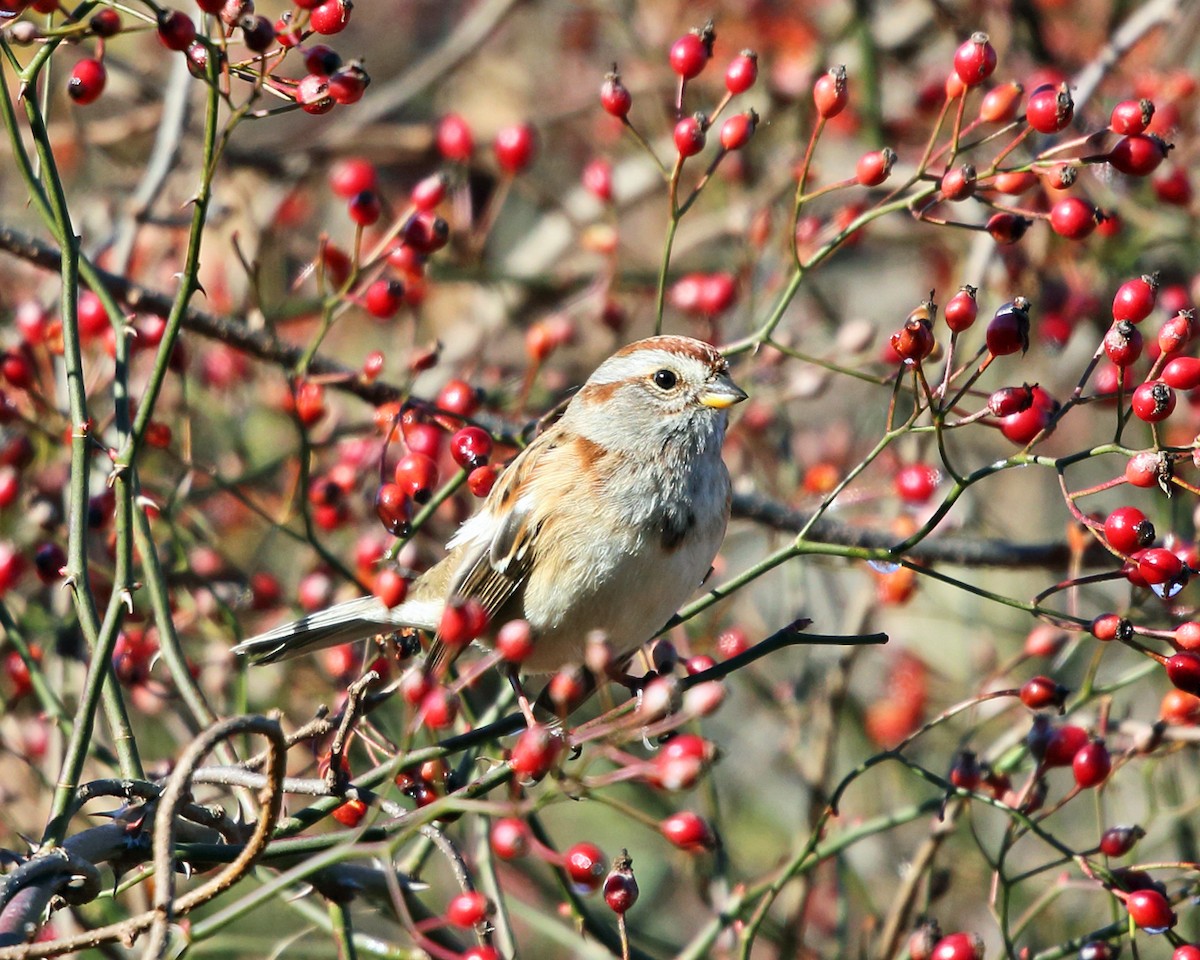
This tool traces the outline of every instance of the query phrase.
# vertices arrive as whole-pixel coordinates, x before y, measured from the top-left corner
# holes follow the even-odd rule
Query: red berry
[[[1090,633],[1099,640],[1106,642],[1116,639],[1125,642],[1133,637],[1133,627],[1129,620],[1114,613],[1105,613],[1094,618],[1089,627]]]
[[[426,177],[418,182],[412,189],[410,193],[410,201],[418,210],[430,211],[437,207],[445,198],[447,185],[446,175],[438,173]]]
[[[1135,507],[1126,506],[1115,509],[1106,519],[1104,525],[1105,538],[1114,549],[1124,554],[1130,554],[1153,543],[1155,536],[1154,527],[1144,513]]]
[[[485,945],[475,945],[462,953],[460,960],[501,960],[499,952],[495,948]]]
[[[501,860],[510,860],[525,856],[528,852],[530,843],[530,831],[528,825],[522,820],[512,817],[496,820],[490,831],[490,843],[493,851]]]
[[[328,77],[340,68],[343,62],[340,54],[327,45],[319,43],[308,48],[304,55],[304,66],[309,73]],[[340,167],[364,166],[369,169],[369,183],[347,193],[341,192],[336,185],[333,186],[334,192],[346,197],[363,190],[375,189],[375,168],[368,161],[352,158],[340,162],[334,169],[335,171]],[[331,185],[336,174],[331,173]]]
[[[707,821],[695,813],[688,811],[682,811],[665,818],[659,825],[660,831],[667,840],[680,849],[691,851],[714,848],[716,840]]]
[[[325,0],[310,11],[310,25],[316,33],[324,35],[334,35],[345,29],[349,22],[352,10],[352,3],[348,0]]]
[[[328,92],[331,98],[338,104],[346,105],[358,102],[364,94],[366,89],[370,82],[370,77],[358,62],[353,62],[335,71],[329,78]]]
[[[1009,355],[1019,351],[1023,353],[1029,348],[1029,301],[1022,297],[1018,297],[1012,301],[1001,306],[996,312],[986,331],[986,341],[989,351],[995,356]]]
[[[1062,707],[1069,692],[1067,688],[1044,676],[1036,676],[1025,683],[1020,689],[1020,698],[1025,706],[1033,710]]]
[[[1182,351],[1192,339],[1194,331],[1193,326],[1194,317],[1192,310],[1184,309],[1164,322],[1158,333],[1157,341],[1160,352],[1169,356]],[[1177,366],[1175,375],[1183,381],[1190,381],[1191,377]],[[1191,387],[1182,387],[1168,381],[1169,384],[1177,389],[1193,389],[1196,384]]]
[[[828,120],[838,115],[846,106],[848,99],[847,73],[844,66],[837,66],[821,76],[814,85],[813,92],[814,102],[819,116],[823,119]]]
[[[905,465],[898,470],[893,479],[893,485],[897,494],[904,502],[916,505],[926,503],[933,495],[941,479],[941,472],[931,464],[923,463],[913,463]]]
[[[612,200],[612,167],[610,162],[602,158],[597,158],[592,160],[584,167],[581,178],[582,184],[586,190],[602,202],[606,203]]]
[[[604,855],[598,847],[588,842],[579,842],[567,850],[565,857],[565,870],[573,883],[588,892],[598,889],[603,881],[606,871],[606,865]]]
[[[1138,841],[1146,834],[1139,826],[1119,826],[1106,829],[1102,835],[1099,845],[1101,852],[1110,857],[1120,857],[1128,853]]]
[[[1072,767],[1077,786],[1086,789],[1102,784],[1111,771],[1112,764],[1110,754],[1102,740],[1096,740],[1088,743],[1077,752],[1072,761]]]
[[[452,162],[464,163],[470,160],[474,147],[473,134],[465,119],[457,114],[448,114],[441,119],[436,130],[435,139],[437,148],[442,157]]]
[[[396,464],[394,475],[395,482],[416,503],[423,504],[428,502],[437,486],[438,478],[438,471],[436,463],[432,458],[422,453],[410,451]]]
[[[106,68],[99,59],[82,59],[75,64],[67,85],[67,94],[78,105],[87,105],[95,101],[103,91],[107,80]]]
[[[498,468],[493,465],[483,465],[469,472],[467,479],[467,485],[473,496],[480,498],[486,497],[490,492],[498,476]]]
[[[1017,414],[1029,409],[1033,404],[1034,396],[1033,389],[1028,386],[1008,387],[1001,388],[990,395],[988,402],[988,409],[995,416],[1003,418]]]
[[[941,938],[934,947],[930,955],[930,960],[982,960],[984,955],[982,942],[976,935],[963,932],[957,932]]]
[[[1116,321],[1106,334],[1103,340],[1104,351],[1111,362],[1117,367],[1124,368],[1133,364],[1142,354],[1144,341],[1142,335],[1135,326],[1128,321]]]
[[[944,319],[949,329],[953,332],[961,332],[971,327],[976,319],[978,306],[976,297],[977,289],[970,285],[964,285],[947,303],[944,312]]]
[[[745,631],[737,627],[731,627],[721,632],[716,639],[716,650],[719,657],[722,661],[727,660],[744,652],[750,647],[749,639]]]
[[[381,279],[374,282],[368,288],[364,297],[364,306],[370,314],[380,319],[389,319],[395,316],[404,301],[405,286],[398,281],[390,279]]]
[[[684,80],[692,79],[702,71],[712,54],[712,39],[705,40],[701,32],[691,32],[676,40],[669,52],[669,61],[672,70]]]
[[[502,128],[496,135],[493,148],[498,163],[502,170],[513,175],[520,173],[527,169],[533,161],[537,147],[537,137],[535,129],[530,124],[517,124]]]
[[[1137,573],[1146,584],[1157,585],[1175,581],[1184,574],[1183,563],[1177,555],[1164,548],[1150,548],[1136,553]]]
[[[356,798],[347,801],[332,810],[332,817],[345,827],[354,828],[358,826],[366,815],[368,808],[365,802]]]
[[[1093,205],[1078,197],[1068,197],[1059,201],[1052,207],[1049,218],[1052,229],[1061,236],[1070,239],[1078,240],[1086,238],[1097,226],[1097,211]]]
[[[1036,88],[1030,96],[1026,106],[1026,119],[1030,126],[1037,131],[1046,134],[1051,134],[1062,130],[1069,125],[1073,117],[1073,100],[1065,83],[1057,89],[1049,84]]]
[[[481,636],[487,628],[488,619],[486,610],[478,600],[471,598],[466,600],[454,600],[446,604],[439,621],[438,638],[445,644],[453,649],[460,648]]]
[[[1200,622],[1194,621],[1188,621],[1179,625],[1174,632],[1174,639],[1179,648],[1186,651],[1195,651],[1200,650]]]
[[[463,428],[451,436],[450,447],[451,455],[457,464],[465,469],[473,469],[486,463],[492,452],[493,442],[489,434],[481,428],[472,426]]]
[[[160,42],[169,49],[176,51],[184,51],[194,42],[196,34],[195,25],[189,17],[181,11],[175,10],[164,10],[159,15],[157,23],[157,32]]]
[[[985,95],[980,103],[979,116],[982,121],[989,123],[1008,123],[1016,118],[1019,104],[1024,89],[1020,83],[1010,81],[994,88]]]
[[[954,69],[961,81],[968,87],[977,85],[987,79],[995,70],[997,63],[997,55],[986,33],[976,32],[966,41],[959,46],[954,57]]]
[[[1173,166],[1156,174],[1152,181],[1152,186],[1157,197],[1163,203],[1175,206],[1186,207],[1190,205],[1193,195],[1193,191],[1188,173],[1183,167]]]
[[[514,619],[505,623],[496,634],[495,643],[496,650],[508,663],[520,663],[527,659],[534,652],[535,640],[532,630],[528,622],[522,619]]]
[[[977,182],[977,175],[975,167],[970,164],[964,164],[946,172],[940,182],[940,191],[943,198],[948,201],[957,202],[970,198],[974,193]]]
[[[1180,652],[1166,659],[1166,667],[1168,678],[1173,686],[1184,692],[1200,697],[1200,654],[1189,652]]]
[[[1107,156],[1108,163],[1121,173],[1137,177],[1149,176],[1159,165],[1172,147],[1153,134],[1139,134],[1126,137],[1116,144]]]
[[[377,173],[374,164],[363,158],[352,157],[340,161],[333,165],[329,174],[330,187],[334,194],[349,199],[365,191],[373,191],[377,189]],[[320,73],[310,67],[310,73]]]
[[[949,772],[948,779],[953,786],[960,789],[972,791],[977,789],[981,781],[982,772],[975,754],[971,751],[964,750],[957,754]]]
[[[119,33],[122,27],[122,21],[117,11],[110,8],[102,8],[89,18],[89,25],[94,34],[99,37],[108,38],[114,36]]]
[[[1066,724],[1055,729],[1046,744],[1043,762],[1048,767],[1063,767],[1072,765],[1076,754],[1089,742],[1088,734],[1084,729],[1076,725]]]
[[[438,392],[435,402],[438,408],[461,417],[470,417],[479,409],[480,397],[476,390],[463,380],[453,379],[446,382]]]
[[[753,50],[744,50],[732,60],[726,70],[725,79],[726,87],[729,93],[735,95],[743,93],[752,87],[756,81],[758,72],[757,55]]]
[[[626,117],[631,107],[632,97],[629,91],[621,82],[619,75],[614,68],[605,78],[600,90],[600,98],[603,109],[611,115],[622,119]]]
[[[1134,390],[1131,400],[1132,410],[1137,417],[1147,422],[1155,423],[1166,419],[1174,410],[1176,403],[1176,396],[1174,390],[1161,380],[1143,382]]]
[[[242,32],[244,43],[249,50],[256,53],[263,53],[274,43],[276,34],[272,22],[265,17],[253,14],[248,14],[239,19],[238,26]]]
[[[639,895],[639,889],[632,870],[632,860],[624,850],[614,863],[612,871],[606,877],[603,888],[603,895],[607,906],[616,914],[623,915],[635,905]]]
[[[442,730],[451,726],[457,717],[459,702],[458,697],[444,687],[434,686],[421,701],[418,710],[421,724],[432,730]],[[420,800],[418,805],[425,805]]]
[[[334,100],[329,95],[329,85],[328,78],[309,73],[298,82],[295,92],[296,101],[307,114],[314,115],[319,115],[329,112],[336,105]]]
[[[1157,454],[1151,451],[1143,451],[1130,458],[1125,467],[1124,474],[1126,481],[1134,486],[1142,488],[1152,487],[1166,479],[1164,465]]]
[[[1200,960],[1200,944],[1185,944],[1176,947],[1172,954],[1172,960]]]
[[[1130,917],[1137,926],[1150,932],[1162,932],[1175,926],[1177,918],[1165,896],[1154,889],[1144,889],[1131,892],[1124,901]]]
[[[697,114],[681,119],[674,128],[673,137],[679,155],[684,158],[692,156],[698,153],[704,148],[706,141],[706,119],[703,114]]]
[[[371,190],[364,190],[351,197],[348,203],[348,212],[354,223],[360,226],[370,226],[378,221],[382,211],[381,201],[376,193]]]
[[[1117,290],[1113,300],[1112,313],[1114,321],[1126,321],[1136,324],[1147,318],[1154,309],[1159,285],[1157,275],[1144,275],[1125,282]]]
[[[1030,220],[1017,214],[1003,212],[994,214],[989,218],[985,226],[986,230],[996,243],[1003,245],[1014,244],[1022,238],[1030,225]]]
[[[758,121],[758,114],[753,110],[749,110],[744,113],[735,115],[726,120],[722,126],[720,133],[720,140],[722,147],[726,150],[737,150],[746,145],[754,132]]]
[[[650,778],[653,783],[668,790],[681,790],[693,786],[715,755],[714,746],[696,734],[678,734],[666,743],[654,758],[654,771]]]
[[[486,919],[490,911],[490,904],[488,900],[483,894],[476,891],[470,891],[456,895],[450,902],[445,913],[445,919],[452,925],[464,928],[474,927]]]
[[[897,157],[894,151],[888,148],[882,150],[869,152],[861,156],[857,162],[855,176],[856,180],[860,185],[870,187],[878,186],[887,180]]]
[[[1153,117],[1155,111],[1154,104],[1148,99],[1122,101],[1113,107],[1110,120],[1110,131],[1122,136],[1139,134],[1143,133]]]
[[[372,593],[389,608],[397,606],[402,603],[407,594],[408,582],[394,569],[383,569],[376,574],[372,583]]]
[[[376,494],[375,503],[376,514],[386,530],[394,536],[406,536],[412,517],[412,502],[398,483],[388,483],[380,486]]]

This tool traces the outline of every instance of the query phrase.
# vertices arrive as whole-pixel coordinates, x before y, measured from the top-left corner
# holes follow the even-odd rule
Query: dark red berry
[[[1077,752],[1072,761],[1073,773],[1078,786],[1085,789],[1091,788],[1103,783],[1111,771],[1112,766],[1111,757],[1107,748],[1102,740],[1096,740],[1088,743]]]
[[[329,78],[329,95],[338,104],[346,105],[358,102],[364,94],[366,89],[370,82],[370,77],[358,62],[352,62],[336,70]]]
[[[1139,826],[1118,826],[1104,830],[1099,845],[1101,852],[1109,857],[1120,857],[1128,853],[1138,841],[1145,835],[1145,831]]]
[[[248,49],[257,53],[263,53],[274,43],[276,34],[272,22],[265,17],[253,14],[248,14],[242,17],[238,24],[243,33],[243,41]]]
[[[119,13],[111,8],[103,8],[93,14],[89,21],[89,25],[93,33],[98,37],[107,38],[114,36],[120,32],[122,23]]]
[[[1166,659],[1166,669],[1169,681],[1178,689],[1196,696],[1200,696],[1200,654],[1185,651],[1174,655]]]
[[[1063,767],[1072,765],[1076,754],[1089,742],[1088,734],[1083,728],[1070,724],[1065,724],[1053,730],[1045,746],[1043,761],[1047,767]]]
[[[989,351],[995,356],[1009,355],[1018,352],[1024,353],[1029,347],[1029,301],[1023,297],[1019,297],[1001,306],[996,312],[986,331],[986,341]]]
[[[986,230],[997,244],[1006,245],[1016,243],[1023,237],[1029,226],[1031,221],[1027,218],[1017,214],[1002,212],[991,215],[985,226]]]
[[[1147,176],[1155,170],[1166,156],[1171,146],[1153,134],[1139,134],[1126,137],[1116,144],[1107,156],[1108,161],[1117,171],[1131,176],[1140,177]]]
[[[95,101],[103,92],[107,77],[106,68],[99,59],[82,59],[75,64],[67,85],[68,96],[78,105],[87,105]]]
[[[310,73],[322,76],[329,76],[342,66],[342,57],[334,50],[325,44],[319,43],[311,46],[305,51],[304,60],[305,69]],[[345,166],[351,164],[364,164],[370,167],[370,184],[359,189],[374,189],[375,183],[374,166],[363,160],[357,160],[352,158],[341,162],[338,166]],[[334,192],[346,196],[335,185]]]
[[[360,226],[370,226],[378,221],[382,212],[382,206],[379,196],[372,190],[364,190],[351,197],[348,203],[348,212],[354,223]]]
[[[603,895],[607,906],[616,914],[623,915],[636,904],[639,894],[638,886],[632,870],[632,860],[623,849],[615,860],[612,869],[606,878],[603,887]]]
[[[1026,682],[1020,689],[1020,699],[1029,709],[1038,710],[1050,708],[1061,708],[1065,703],[1066,698],[1069,693],[1067,688],[1044,676],[1036,676]]]
[[[192,44],[196,36],[195,26],[191,19],[181,11],[175,10],[164,10],[159,15],[157,23],[157,32],[160,42],[169,49],[176,51],[184,51]]]
[[[377,492],[375,502],[376,514],[387,531],[395,536],[403,536],[407,535],[412,517],[412,507],[410,499],[399,485],[395,483],[382,484]]]

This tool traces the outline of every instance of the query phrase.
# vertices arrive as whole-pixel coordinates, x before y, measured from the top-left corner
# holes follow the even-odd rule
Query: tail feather
[[[420,601],[410,601],[389,609],[377,597],[369,596],[347,601],[280,626],[239,643],[233,649],[234,653],[246,656],[255,664],[273,663],[297,655],[344,643],[367,639],[382,632],[405,626],[426,630],[435,630],[441,606]]]

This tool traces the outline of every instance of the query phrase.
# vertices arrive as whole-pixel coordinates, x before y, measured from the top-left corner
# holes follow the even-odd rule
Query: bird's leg
[[[535,726],[538,722],[535,717],[533,707],[524,691],[516,664],[506,662],[502,663],[502,670],[517,697],[518,705],[525,718],[527,729]]]

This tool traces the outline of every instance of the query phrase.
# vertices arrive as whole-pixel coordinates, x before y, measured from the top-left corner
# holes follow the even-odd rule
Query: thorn
[[[121,599],[130,615],[132,615],[134,611],[134,605],[132,593],[129,588],[121,588],[120,595]]]

